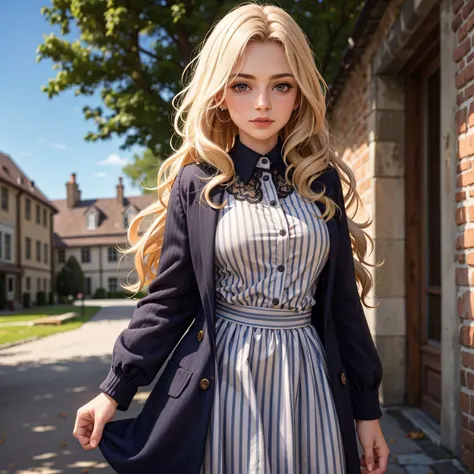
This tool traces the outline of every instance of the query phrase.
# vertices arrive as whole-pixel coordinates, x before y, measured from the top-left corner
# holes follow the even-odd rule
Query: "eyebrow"
[[[230,79],[235,77],[240,76],[249,79],[256,79],[256,77],[252,75],[243,73],[238,73],[230,75]],[[276,74],[270,77],[270,79],[275,79],[285,77],[292,77],[294,78],[293,74],[289,73],[279,73],[281,74]]]

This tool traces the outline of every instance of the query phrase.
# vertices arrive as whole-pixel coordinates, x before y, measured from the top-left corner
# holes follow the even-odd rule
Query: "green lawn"
[[[80,316],[82,308],[71,305],[62,305],[56,306],[36,308],[28,310],[22,310],[15,315],[0,316],[0,323],[29,321],[47,316],[62,314],[70,312],[76,312],[80,315],[77,319],[58,326],[22,326],[0,327],[0,344],[4,344],[34,337],[42,337],[79,328],[82,324],[90,319],[101,307],[90,307],[86,306],[84,309],[84,317]]]

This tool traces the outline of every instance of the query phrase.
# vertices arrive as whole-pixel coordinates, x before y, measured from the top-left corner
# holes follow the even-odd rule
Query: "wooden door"
[[[440,72],[438,31],[434,31],[433,36],[423,46],[407,74],[406,115],[406,219],[407,245],[406,250],[407,336],[407,401],[409,405],[419,406],[436,421],[440,422],[441,406],[441,254],[440,227],[441,223],[440,206]]]

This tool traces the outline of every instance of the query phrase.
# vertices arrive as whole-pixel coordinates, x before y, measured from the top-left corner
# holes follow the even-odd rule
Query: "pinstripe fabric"
[[[215,244],[216,293],[216,342],[217,348],[215,397],[201,474],[290,474],[294,473],[317,474],[344,474],[344,458],[339,426],[329,385],[324,350],[311,320],[311,307],[317,303],[314,298],[318,277],[329,254],[329,237],[325,223],[316,217],[320,214],[316,205],[306,201],[295,192],[288,193],[274,174],[268,159],[260,157],[256,162],[250,188],[243,183],[235,194],[232,190],[226,193],[227,204],[219,213]],[[248,192],[252,185],[259,193]]]

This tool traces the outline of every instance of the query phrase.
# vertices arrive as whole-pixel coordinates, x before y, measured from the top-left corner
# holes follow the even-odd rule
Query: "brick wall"
[[[462,413],[462,421],[461,436],[463,461],[470,467],[474,467],[474,273],[474,168],[473,164],[474,152],[474,75],[474,0],[453,0],[453,30],[456,34],[456,47],[453,53],[453,59],[457,65],[457,73],[455,81],[458,92],[457,101],[456,125],[458,136],[457,190],[456,195],[457,207],[456,214],[457,234],[456,245],[458,266],[456,270],[456,282],[458,297],[458,314],[460,318],[461,370],[461,385],[460,402]]]
[[[460,395],[459,401],[462,412],[461,437],[461,453],[463,462],[470,468],[474,468],[474,0],[452,0],[452,28],[456,36],[456,43],[452,52],[452,57],[458,71],[455,78],[457,93],[456,103],[451,105],[456,108],[457,146],[457,160],[456,217],[457,233],[455,242],[457,261],[455,280],[458,300],[459,338],[461,349]],[[384,201],[383,194],[378,194],[380,179],[377,169],[379,157],[383,154],[380,150],[389,150],[388,141],[378,135],[377,130],[383,130],[384,116],[376,114],[377,105],[373,95],[377,81],[372,78],[372,64],[396,19],[404,0],[393,0],[365,52],[349,75],[344,88],[334,108],[331,121],[331,129],[336,140],[338,152],[353,168],[364,205],[371,217],[378,219],[376,206],[380,207],[380,200]],[[393,354],[384,354],[383,344],[377,343],[385,368],[385,377],[390,376],[392,371],[390,364]],[[375,239],[385,232],[375,225],[370,232]],[[383,310],[375,316],[383,318]],[[390,202],[386,202],[386,207],[391,208]]]
[[[370,206],[373,201],[373,194],[371,188],[371,182],[374,172],[373,156],[371,162],[370,145],[371,140],[369,119],[371,111],[370,89],[371,71],[371,62],[374,56],[387,36],[395,20],[400,7],[404,0],[393,0],[387,10],[371,42],[366,48],[364,53],[349,75],[344,88],[332,112],[331,123],[331,130],[335,139],[336,148],[339,154],[353,169],[357,182],[357,188],[366,208],[370,213]]]

